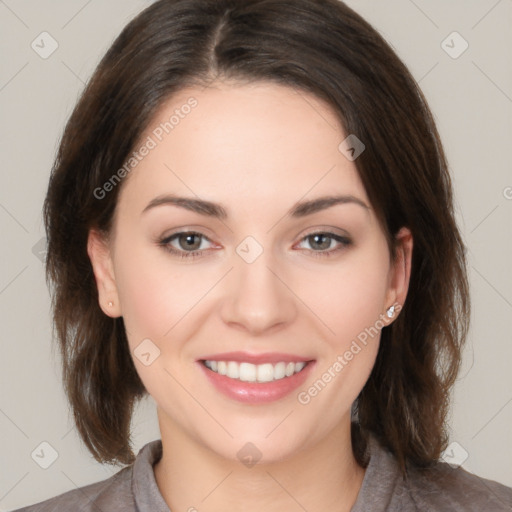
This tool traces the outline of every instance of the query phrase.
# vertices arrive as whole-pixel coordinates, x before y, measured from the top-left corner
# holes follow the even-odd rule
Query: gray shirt
[[[496,482],[478,477],[460,468],[454,468],[443,462],[439,462],[425,474],[413,469],[404,481],[394,457],[373,438],[370,442],[370,459],[359,494],[351,512],[410,512],[414,511],[431,512],[470,512],[512,512],[512,489]],[[162,457],[162,440],[155,440],[145,445],[139,452],[133,465],[123,468],[108,479],[73,490],[34,505],[19,509],[13,512],[54,512],[72,510],[76,512],[170,512],[158,488],[152,466]]]

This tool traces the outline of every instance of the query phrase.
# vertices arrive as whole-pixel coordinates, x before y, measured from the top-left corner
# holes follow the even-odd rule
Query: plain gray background
[[[121,469],[97,464],[78,439],[61,386],[59,358],[52,350],[49,298],[43,272],[44,243],[41,210],[51,166],[62,129],[84,85],[107,48],[129,20],[151,2],[139,0],[0,0],[0,33],[2,64],[0,69],[1,151],[0,223],[2,244],[0,274],[1,350],[0,446],[1,450],[0,511],[17,508],[105,478]],[[457,216],[468,250],[473,309],[472,324],[463,366],[455,389],[451,422],[451,446],[447,458],[473,472],[512,486],[512,335],[512,176],[509,153],[512,143],[512,0],[351,0],[346,2],[375,26],[392,45],[419,82],[433,110],[446,149],[454,181]],[[154,404],[150,398],[138,408],[133,421],[135,451],[159,435]],[[51,40],[40,33],[47,31],[59,46],[48,58],[42,58],[39,53],[51,50]],[[47,459],[36,464],[36,454],[43,449]],[[39,465],[51,462],[52,448],[57,457],[46,470]],[[39,44],[38,54],[30,44]]]

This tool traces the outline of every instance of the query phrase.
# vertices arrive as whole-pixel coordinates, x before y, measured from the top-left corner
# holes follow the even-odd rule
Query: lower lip
[[[218,390],[226,396],[239,402],[256,404],[272,402],[281,399],[288,395],[304,383],[311,371],[315,361],[308,362],[302,371],[291,376],[270,382],[263,383],[251,382],[247,382],[221,375],[207,368],[200,360],[198,363],[209,380]]]

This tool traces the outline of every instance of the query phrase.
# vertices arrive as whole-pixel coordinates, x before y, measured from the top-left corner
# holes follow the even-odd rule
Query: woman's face
[[[349,425],[351,406],[368,378],[375,361],[382,326],[391,321],[384,315],[391,304],[404,302],[408,277],[407,265],[392,266],[386,241],[354,165],[338,146],[347,137],[331,109],[315,97],[280,85],[265,83],[251,84],[217,83],[209,87],[182,90],[158,112],[138,146],[137,163],[122,185],[108,252],[102,253],[91,235],[89,249],[99,287],[101,305],[111,316],[123,316],[134,364],[146,388],[157,403],[161,428],[181,431],[196,443],[230,459],[241,458],[239,450],[251,441],[266,461],[280,459],[324,441]],[[339,196],[340,201],[318,201]]]

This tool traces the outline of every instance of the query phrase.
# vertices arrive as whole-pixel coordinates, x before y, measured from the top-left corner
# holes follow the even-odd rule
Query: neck
[[[163,451],[161,460],[154,465],[155,478],[161,493],[171,511],[186,511],[195,509],[201,512],[218,512],[230,509],[254,512],[264,510],[268,512],[293,510],[349,512],[356,500],[366,471],[357,464],[353,454],[350,435],[350,420],[331,433],[318,444],[307,450],[303,450],[284,460],[248,467],[235,460],[225,459],[194,440],[174,425],[161,425]]]

